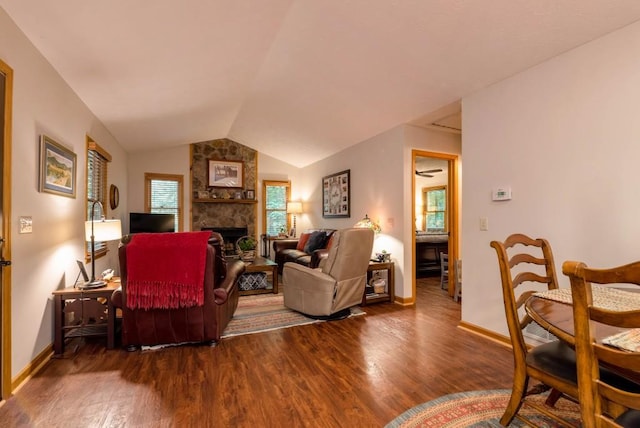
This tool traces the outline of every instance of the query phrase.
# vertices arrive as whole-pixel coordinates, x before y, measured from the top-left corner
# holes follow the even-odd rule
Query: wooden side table
[[[115,345],[115,326],[116,316],[115,309],[111,301],[111,294],[121,285],[118,278],[103,287],[92,289],[67,288],[53,292],[54,300],[54,355],[59,356],[64,353],[65,339],[73,337],[88,336],[107,336],[107,349],[113,349]]]
[[[386,280],[385,293],[379,293],[367,294],[366,290],[364,292],[361,305],[364,306],[367,304],[383,302],[393,302],[395,297],[394,282],[394,277],[395,267],[394,262],[370,262],[367,271],[367,285],[375,271],[385,271],[386,275],[385,282]]]

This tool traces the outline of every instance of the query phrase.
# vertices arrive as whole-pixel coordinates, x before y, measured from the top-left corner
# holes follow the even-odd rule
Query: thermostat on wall
[[[492,200],[497,201],[502,201],[511,200],[512,197],[511,192],[511,188],[509,187],[497,187],[492,190]]]

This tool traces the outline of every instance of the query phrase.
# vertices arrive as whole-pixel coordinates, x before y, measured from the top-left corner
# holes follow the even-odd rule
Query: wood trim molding
[[[4,118],[4,130],[0,130],[4,135],[3,168],[3,190],[2,207],[3,213],[2,234],[4,239],[3,254],[6,260],[11,260],[11,156],[12,134],[12,104],[13,82],[13,70],[0,59],[0,72],[5,75]],[[0,333],[2,341],[0,345],[0,368],[1,372],[0,399],[5,399],[9,397],[12,391],[11,382],[11,357],[12,353],[11,318],[11,290],[12,286],[11,275],[11,266],[3,267],[0,301],[1,305]]]
[[[460,321],[457,327],[469,332],[485,338],[493,342],[501,345],[510,348],[512,347],[510,338],[501,334],[492,331],[464,321]]]
[[[20,387],[28,380],[42,370],[46,364],[48,364],[53,354],[53,346],[54,345],[50,344],[31,361],[16,377],[12,382],[12,390],[15,391]]]

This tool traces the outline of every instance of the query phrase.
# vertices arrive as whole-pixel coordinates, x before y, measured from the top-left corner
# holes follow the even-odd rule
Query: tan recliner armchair
[[[367,270],[373,246],[374,233],[371,229],[357,228],[339,230],[334,233],[328,257],[322,261],[319,268],[313,269],[294,263],[285,263],[283,271],[284,301],[285,306],[309,316],[320,318],[341,318],[349,315],[349,308],[361,303],[365,287],[367,275]]]

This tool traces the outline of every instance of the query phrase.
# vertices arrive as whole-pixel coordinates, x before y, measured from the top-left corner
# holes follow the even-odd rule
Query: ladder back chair
[[[529,349],[524,339],[523,329],[534,320],[527,314],[521,315],[525,301],[535,292],[559,288],[552,251],[546,239],[534,239],[522,234],[512,234],[504,242],[492,241],[490,245],[496,250],[499,264],[506,318],[513,350],[514,362],[514,376],[512,393],[509,402],[500,422],[505,427],[516,417],[531,425],[536,426],[519,413],[523,402],[565,426],[573,426],[568,422],[563,420],[556,415],[546,406],[541,406],[527,399],[529,378],[536,379],[546,386],[553,388],[546,403],[552,405],[562,396],[577,401],[578,394],[575,353],[566,343],[556,340]],[[525,290],[516,297],[516,288],[524,284]]]
[[[607,269],[597,269],[589,268],[582,262],[568,261],[563,264],[563,273],[569,277],[571,283],[578,371],[578,379],[583,427],[587,428],[620,427],[640,427],[640,385],[628,380],[609,376],[600,366],[606,366],[608,370],[622,373],[626,370],[640,371],[640,309],[629,310],[629,307],[611,308],[607,309],[594,305],[593,289],[592,284],[627,284],[640,285],[640,262]],[[607,335],[621,328],[633,330],[627,333],[635,334],[635,344],[630,341],[636,352],[602,344],[602,334]],[[629,296],[626,303],[636,296]],[[616,328],[607,331],[609,325]]]

